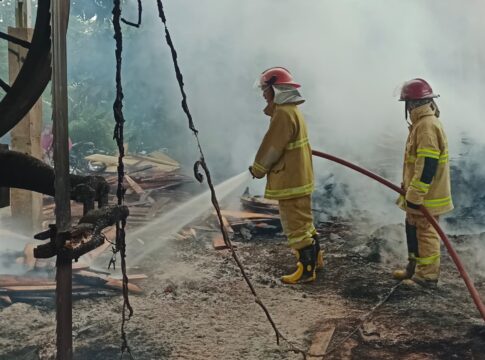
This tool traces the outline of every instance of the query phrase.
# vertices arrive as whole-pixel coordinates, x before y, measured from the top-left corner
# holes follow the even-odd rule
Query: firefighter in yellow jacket
[[[293,284],[314,281],[316,277],[316,268],[323,268],[323,258],[313,221],[311,205],[311,195],[314,189],[314,185],[311,150],[304,118],[297,106],[305,101],[297,89],[301,86],[295,83],[289,71],[280,67],[275,67],[267,70],[260,75],[259,85],[267,102],[264,113],[271,117],[269,128],[263,139],[253,164],[249,169],[253,177],[260,178],[267,176],[267,183],[265,193],[265,198],[278,200],[281,221],[283,229],[288,239],[289,246],[295,251],[297,259],[297,268],[294,273],[281,277],[284,283]]]
[[[438,234],[420,211],[418,207],[423,206],[438,220],[439,216],[449,212],[453,209],[451,196],[447,138],[439,118],[439,110],[434,100],[437,97],[428,83],[422,79],[412,79],[404,84],[401,90],[400,100],[405,102],[405,114],[410,116],[409,135],[407,139],[404,159],[403,178],[403,188],[406,192],[406,196],[399,199],[399,206],[406,211],[406,232],[408,252],[408,264],[405,270],[395,270],[393,275],[396,279],[403,280],[409,284],[417,283],[423,286],[434,287],[437,283],[440,271],[440,240]]]

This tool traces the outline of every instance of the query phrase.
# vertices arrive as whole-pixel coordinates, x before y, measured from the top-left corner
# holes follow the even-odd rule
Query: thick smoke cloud
[[[287,66],[301,84],[307,101],[302,107],[309,126],[312,146],[363,164],[399,183],[403,148],[407,132],[402,104],[397,101],[396,90],[404,81],[414,77],[426,78],[441,96],[438,102],[449,138],[452,161],[456,161],[464,137],[483,144],[484,123],[481,119],[481,95],[484,89],[481,65],[485,60],[485,44],[481,38],[483,27],[480,16],[485,6],[479,1],[460,2],[447,0],[415,1],[348,1],[296,0],[264,1],[208,0],[203,2],[179,0],[164,2],[171,32],[179,52],[179,60],[184,72],[189,100],[212,166],[221,177],[244,170],[250,162],[267,127],[267,118],[262,114],[263,100],[258,92],[251,90],[251,85],[262,70],[275,65]],[[171,102],[163,105],[175,112],[178,105],[177,85],[170,67],[165,66],[170,56],[163,42],[160,24],[153,3],[145,3],[144,23],[151,34],[143,40],[146,51],[129,54],[151,67],[158,62],[164,65],[164,73],[159,78],[139,72],[131,84],[142,83],[146,92],[151,93],[162,87],[168,92],[172,91]],[[389,220],[400,218],[402,214],[393,205],[394,194],[344,169],[338,168],[323,160],[314,160],[318,178],[326,178],[330,172],[335,173],[334,181],[347,183],[351,199],[346,204],[370,210]],[[184,131],[178,137],[190,147],[193,143]],[[135,14],[135,3],[126,5],[126,11]],[[180,112],[173,120],[184,122]],[[132,42],[138,41],[134,32]]]
[[[164,4],[172,36],[177,48],[191,108],[211,167],[217,180],[221,180],[247,169],[267,127],[268,119],[262,112],[264,101],[252,84],[262,70],[277,65],[288,67],[303,86],[302,91],[307,101],[302,107],[308,123],[313,148],[332,153],[357,162],[399,183],[403,148],[407,132],[402,106],[394,92],[402,82],[414,77],[426,78],[441,96],[438,102],[449,138],[452,163],[472,171],[480,161],[480,151],[466,152],[462,141],[465,137],[468,143],[483,145],[482,95],[485,84],[482,66],[485,61],[485,44],[482,40],[484,3],[478,0],[462,2],[449,0],[368,0],[364,1],[296,0],[166,0]],[[195,144],[180,107],[180,98],[155,1],[145,1],[142,29],[124,28],[124,63],[125,108],[128,132],[143,126],[145,137],[132,142],[143,147],[142,142],[151,140],[188,166],[197,158]],[[99,14],[96,21],[91,8],[83,15],[86,21],[102,22],[106,34],[98,36],[87,34],[81,39],[71,21],[69,44],[69,77],[74,84],[83,82],[89,74],[91,82],[102,81],[105,91],[93,92],[99,110],[110,122],[114,71],[114,45],[107,20]],[[401,220],[402,214],[394,205],[394,194],[378,185],[323,160],[315,159],[315,168],[319,183],[319,191],[334,187],[336,194],[347,194],[348,200],[334,202],[333,212],[350,215],[356,210],[369,210],[382,223]],[[125,1],[123,16],[129,19],[136,19],[136,1]],[[474,155],[471,159],[458,157],[464,153]],[[75,1],[78,14],[83,5]],[[464,200],[473,199],[473,190]],[[461,176],[468,178],[468,171],[462,171]],[[106,1],[106,16],[111,5]],[[319,207],[329,206],[320,202]]]

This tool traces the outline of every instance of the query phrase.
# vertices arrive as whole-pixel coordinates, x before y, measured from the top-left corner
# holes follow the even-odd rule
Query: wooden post
[[[33,107],[21,121],[11,132],[11,150],[18,151],[33,156],[39,159],[42,159],[42,151],[40,139],[42,128],[42,102],[40,98]],[[40,229],[42,218],[42,195],[40,194],[18,189],[11,189],[10,192],[12,217],[17,220],[21,225],[18,229],[30,235]],[[16,27],[9,27],[7,32],[11,35],[26,41],[31,41],[33,30],[29,28],[31,19],[31,5],[30,0],[17,0],[16,15]],[[9,78],[10,84],[13,84],[23,64],[28,50],[10,42],[8,54],[9,66]]]
[[[66,42],[67,26],[69,14],[69,0],[52,0],[51,4],[52,24],[52,72],[53,118],[55,182],[55,207],[57,231],[64,232],[70,229],[71,214],[70,203],[69,160],[68,135],[68,113],[67,90],[67,65]],[[56,307],[57,359],[71,360],[73,355],[72,338],[72,259],[59,253],[57,257],[56,265],[57,269],[56,276]],[[63,247],[62,239],[56,239],[56,245],[58,249]]]

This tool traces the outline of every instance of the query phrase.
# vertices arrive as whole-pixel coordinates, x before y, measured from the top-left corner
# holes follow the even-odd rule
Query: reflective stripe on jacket
[[[252,169],[254,176],[261,178],[267,175],[267,182],[265,194],[265,198],[281,200],[296,198],[311,194],[314,189],[312,159],[311,150],[308,138],[306,126],[303,116],[295,104],[274,104],[270,112],[271,118],[269,129],[264,137],[256,156]]]
[[[403,177],[403,184],[406,196],[399,199],[399,207],[412,213],[420,214],[419,210],[411,208],[415,205],[423,205],[434,215],[439,215],[449,212],[453,209],[451,194],[447,139],[441,123],[435,114],[436,110],[432,104],[426,104],[411,110],[411,121],[410,132],[407,140],[404,160]]]

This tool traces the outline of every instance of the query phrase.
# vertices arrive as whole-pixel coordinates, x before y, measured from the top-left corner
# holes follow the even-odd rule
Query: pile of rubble
[[[15,302],[21,302],[51,303],[55,297],[56,283],[52,277],[26,276],[0,275],[0,304],[9,305]],[[91,270],[82,270],[78,267],[73,267],[73,279],[72,294],[74,299],[83,298],[90,296],[109,296],[116,295],[122,288],[122,282],[121,278],[113,277],[107,273]],[[127,276],[129,279],[128,290],[133,293],[138,294],[142,293],[142,289],[136,284],[140,281],[148,277],[143,274]]]
[[[146,155],[127,155],[124,159],[125,167],[124,186],[126,190],[125,195],[125,203],[130,211],[129,222],[131,226],[143,225],[158,215],[162,210],[170,205],[186,198],[188,194],[178,189],[182,185],[194,182],[190,177],[180,172],[180,164],[163,153],[155,152]],[[109,203],[116,203],[117,173],[118,157],[99,154],[93,154],[85,158],[95,164],[101,164],[103,171],[95,174],[105,177],[111,188]],[[50,197],[44,197],[44,227],[55,220],[54,208],[54,199]],[[71,206],[72,218],[76,220],[82,216],[82,204],[73,202]]]
[[[235,233],[241,236],[244,240],[251,240],[256,235],[263,235],[280,233],[282,229],[278,212],[278,205],[277,201],[265,199],[259,196],[251,196],[248,188],[240,198],[241,204],[241,209],[235,210],[222,210],[221,213],[224,227],[230,238],[234,238]],[[217,233],[213,235],[212,242],[214,248],[218,250],[227,248],[221,233]],[[213,215],[219,228],[219,222],[214,212]]]
[[[180,190],[181,186],[192,182],[191,178],[181,173],[179,163],[162,153],[156,152],[147,155],[130,155],[125,157],[125,168],[126,174],[124,178],[125,194],[125,204],[129,210],[128,227],[133,228],[144,225],[164,211],[190,196],[187,192]],[[55,258],[39,259],[34,257],[34,248],[42,242],[26,244],[23,252],[10,254],[9,260],[21,265],[26,272],[26,276],[0,275],[0,304],[8,305],[13,302],[27,302],[52,301],[55,288],[54,270],[55,266]],[[121,287],[121,279],[113,277],[109,273],[90,268],[93,260],[109,249],[115,241],[115,227],[108,227],[102,232],[105,240],[102,245],[82,256],[73,265],[73,298],[79,298],[90,296],[105,296],[115,294]],[[117,183],[117,157],[99,154],[94,154],[85,158],[104,170],[96,174],[103,176],[111,187],[109,203],[117,203],[115,198]],[[53,197],[44,196],[42,228],[48,228],[49,224],[55,223],[55,206]],[[129,275],[129,290],[134,293],[142,293],[141,289],[137,282],[147,277],[143,274]],[[72,221],[73,225],[83,217],[83,204],[71,201]]]

